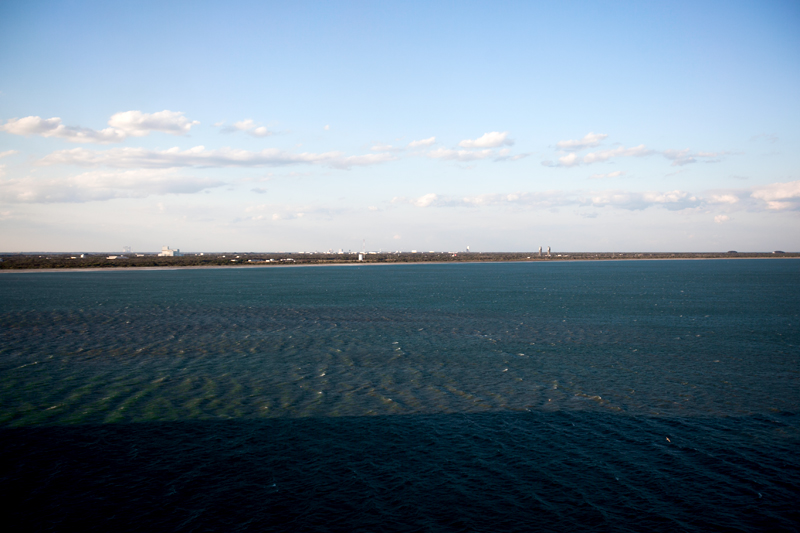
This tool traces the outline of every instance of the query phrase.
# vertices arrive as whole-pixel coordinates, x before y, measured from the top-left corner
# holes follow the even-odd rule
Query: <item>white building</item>
[[[181,254],[179,250],[179,249],[172,250],[167,246],[162,246],[162,251],[157,255],[159,256],[170,257],[174,257],[183,256],[182,252]]]

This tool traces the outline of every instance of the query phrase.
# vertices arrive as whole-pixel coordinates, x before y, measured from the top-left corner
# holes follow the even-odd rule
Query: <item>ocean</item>
[[[26,531],[173,531],[799,531],[800,522],[800,259],[432,264],[0,273],[0,486],[9,519]]]

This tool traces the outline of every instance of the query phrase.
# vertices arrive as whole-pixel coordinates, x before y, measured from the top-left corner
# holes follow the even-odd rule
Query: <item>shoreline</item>
[[[183,265],[161,266],[127,266],[113,267],[109,266],[87,267],[38,268],[0,268],[0,275],[11,273],[99,272],[110,272],[190,270],[209,269],[217,270],[226,269],[249,269],[315,267],[333,267],[418,265],[494,264],[539,263],[553,264],[559,263],[591,262],[656,261],[691,261],[714,260],[763,260],[800,259],[800,254],[791,253],[776,255],[760,255],[753,257],[727,257],[723,256],[715,257],[640,257],[594,258],[588,259],[576,258],[501,260],[429,261],[396,261],[392,262],[378,261],[325,262],[289,264],[284,263],[220,265]]]

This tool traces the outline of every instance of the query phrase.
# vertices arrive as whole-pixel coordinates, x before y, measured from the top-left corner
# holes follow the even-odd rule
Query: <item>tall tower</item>
[[[542,256],[543,253],[542,246],[539,246],[538,251],[538,255],[541,256]]]
[[[551,254],[551,249],[549,245],[547,248],[547,255],[550,256]]]

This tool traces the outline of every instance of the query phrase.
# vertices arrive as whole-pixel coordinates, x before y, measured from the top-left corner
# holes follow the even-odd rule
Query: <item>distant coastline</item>
[[[160,270],[214,268],[244,268],[294,266],[436,264],[502,262],[547,262],[669,260],[736,259],[765,259],[800,258],[800,253],[773,252],[767,253],[678,253],[589,253],[573,252],[545,254],[532,253],[474,252],[468,253],[429,252],[425,253],[367,253],[361,261],[356,254],[243,253],[189,254],[179,257],[160,257],[152,254],[129,257],[104,254],[40,254],[0,254],[0,272],[38,271],[43,272],[69,271]]]

